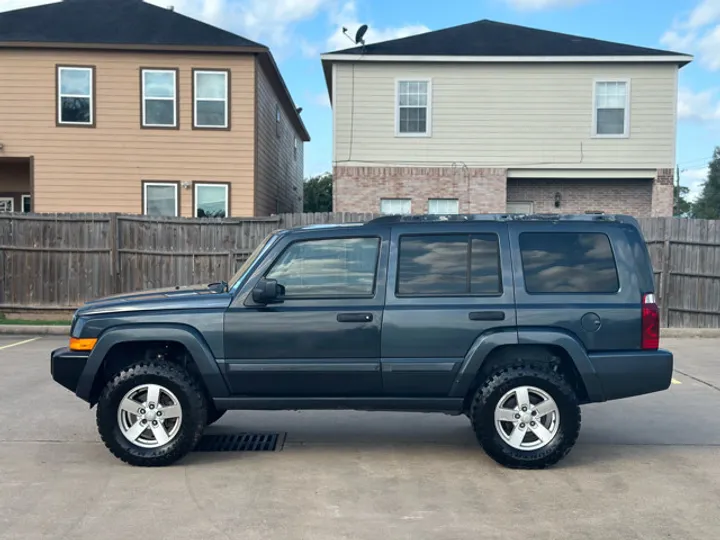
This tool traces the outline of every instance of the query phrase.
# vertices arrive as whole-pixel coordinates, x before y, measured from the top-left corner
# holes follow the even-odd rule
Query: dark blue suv
[[[580,405],[660,391],[669,388],[673,366],[672,353],[659,349],[659,324],[651,263],[637,222],[631,217],[604,215],[562,216],[481,215],[477,216],[386,216],[364,224],[317,226],[279,231],[266,238],[229,282],[128,294],[86,303],[74,317],[69,346],[52,353],[51,369],[54,379],[97,408],[97,424],[103,441],[116,456],[132,465],[168,465],[194,449],[205,427],[231,409],[344,409],[430,412],[468,415],[482,447],[496,462],[515,468],[542,468],[558,462],[573,446],[580,430]]]

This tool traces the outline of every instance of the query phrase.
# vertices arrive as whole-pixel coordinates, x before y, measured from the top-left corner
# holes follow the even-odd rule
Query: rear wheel
[[[127,463],[139,466],[162,466],[172,464],[194,449],[201,436],[207,420],[207,405],[205,397],[197,383],[188,373],[178,366],[168,362],[158,361],[130,366],[113,377],[106,385],[99,399],[97,409],[97,424],[100,435],[107,448],[117,457]]]
[[[560,374],[549,366],[537,365],[505,367],[492,374],[477,391],[471,407],[470,415],[477,438],[488,455],[502,465],[513,468],[541,469],[555,464],[568,454],[574,445],[579,434],[581,415],[578,400],[572,388]]]

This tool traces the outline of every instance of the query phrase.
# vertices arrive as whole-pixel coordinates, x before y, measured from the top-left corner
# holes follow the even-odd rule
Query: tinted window
[[[275,279],[286,288],[286,297],[332,297],[372,295],[374,291],[375,276],[380,242],[378,238],[343,238],[312,241],[297,242],[286,249],[267,275],[267,279]]]
[[[522,233],[519,238],[526,289],[529,293],[616,293],[619,285],[615,262],[608,237],[598,233]]]
[[[501,290],[499,268],[499,251],[497,235],[457,235],[407,236],[401,237],[400,244],[397,291],[398,295],[423,296],[453,296],[471,294],[498,294]]]

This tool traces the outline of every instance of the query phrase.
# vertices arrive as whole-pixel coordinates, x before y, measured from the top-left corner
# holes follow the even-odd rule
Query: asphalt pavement
[[[194,453],[178,465],[164,469],[139,469],[124,465],[108,453],[96,435],[93,410],[49,378],[49,351],[65,343],[65,339],[0,336],[0,539],[125,539],[129,538],[216,539],[376,539],[380,534],[389,540],[525,539],[704,539],[720,535],[720,339],[672,339],[662,343],[676,354],[675,383],[666,392],[584,407],[582,432],[576,448],[560,465],[545,471],[513,471],[496,466],[479,448],[466,418],[432,414],[337,412],[230,412],[207,432],[272,431],[288,434],[282,451],[262,453]]]

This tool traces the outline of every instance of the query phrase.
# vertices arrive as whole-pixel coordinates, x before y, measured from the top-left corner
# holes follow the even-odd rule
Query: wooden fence
[[[353,213],[319,213],[315,214],[284,214],[267,218],[219,219],[155,218],[143,216],[115,214],[0,214],[0,310],[34,309],[73,309],[89,299],[131,291],[221,280],[231,276],[263,238],[276,229],[322,223],[360,222],[372,218],[373,214]],[[720,221],[711,221],[668,218],[648,218],[639,220],[652,257],[663,321],[671,327],[720,328]]]

